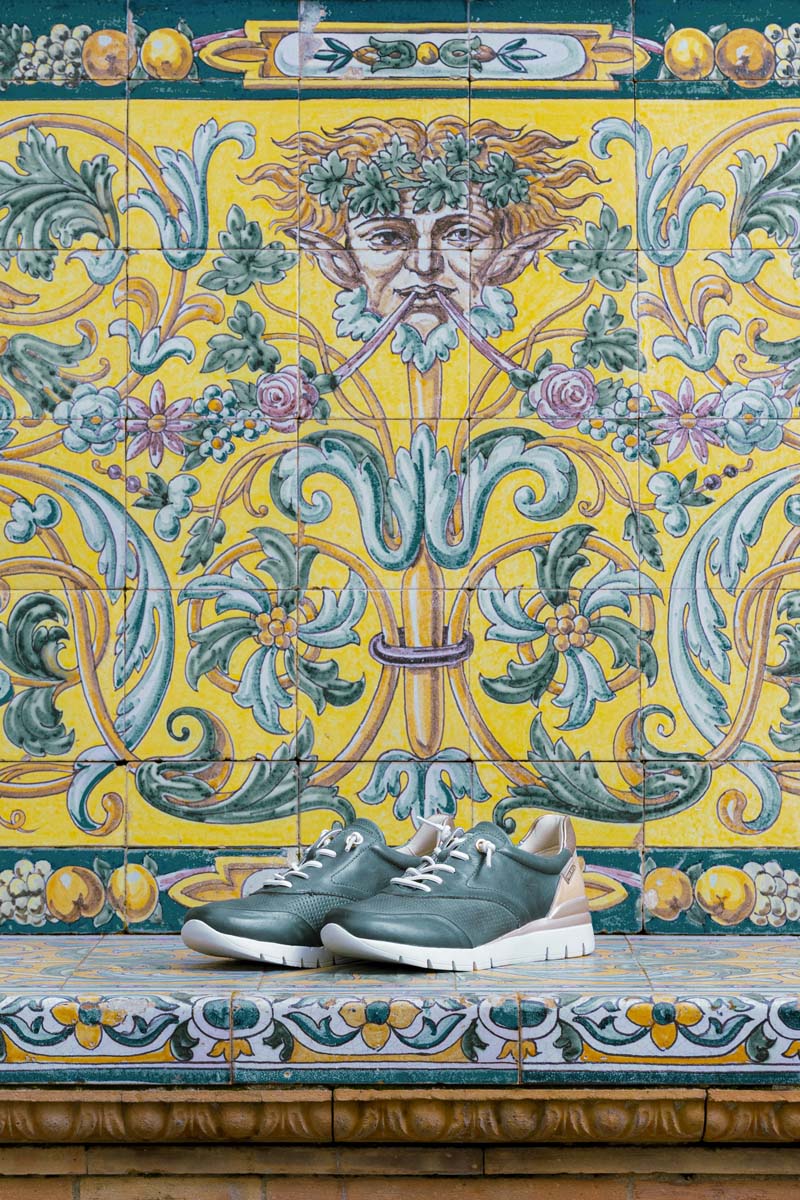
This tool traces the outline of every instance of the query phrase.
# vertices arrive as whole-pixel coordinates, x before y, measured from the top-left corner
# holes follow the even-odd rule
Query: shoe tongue
[[[474,826],[466,835],[466,839],[464,844],[473,845],[480,839],[486,839],[492,841],[496,847],[507,846],[511,844],[509,839],[505,832],[497,825],[489,821],[483,821]]]
[[[345,836],[350,833],[356,831],[361,833],[367,843],[374,844],[376,843],[385,844],[385,837],[382,831],[378,825],[369,819],[364,817],[358,817],[344,827],[345,828],[337,832],[339,836]]]

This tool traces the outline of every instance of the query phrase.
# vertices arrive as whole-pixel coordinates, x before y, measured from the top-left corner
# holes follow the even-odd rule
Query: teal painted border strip
[[[583,22],[610,28],[622,43],[632,38],[651,56],[635,76],[622,70],[613,88],[553,79],[532,90],[523,85],[536,77],[534,43],[508,48],[534,26],[576,25],[575,4],[553,0],[534,9],[518,0],[438,0],[434,4],[402,0],[392,5],[390,26],[367,21],[364,0],[342,0],[325,6],[325,26],[318,32],[314,60],[324,53],[332,85],[312,88],[318,98],[341,97],[450,96],[449,79],[455,88],[487,82],[491,86],[474,88],[475,95],[535,102],[536,98],[589,98],[638,95],[645,98],[725,100],[755,98],[792,100],[800,96],[800,71],[795,79],[773,51],[776,40],[796,25],[797,11],[785,3],[771,5],[761,17],[741,3],[704,5],[654,0],[613,0],[580,16]],[[96,99],[119,91],[130,97],[188,98],[200,82],[225,83],[232,97],[252,99],[262,90],[244,87],[242,74],[229,74],[201,60],[199,51],[213,36],[243,30],[248,20],[285,25],[287,33],[297,32],[305,5],[291,0],[273,0],[266,6],[238,0],[216,5],[207,0],[166,0],[121,0],[107,4],[85,1],[69,11],[70,26],[123,38],[129,28],[138,45],[157,29],[173,31],[175,61],[166,69],[174,78],[152,79],[135,55],[128,63],[124,47],[116,46],[111,59],[81,55],[85,80],[78,89],[55,86],[44,77],[56,70],[47,58],[33,65],[34,50],[21,56],[21,27],[27,26],[32,43],[64,22],[63,7],[52,0],[33,6],[14,0],[0,25],[0,101],[40,102],[85,93]],[[697,63],[673,56],[667,71],[660,50],[674,30],[689,30]],[[335,30],[337,26],[363,25],[364,41],[345,43],[349,33]],[[309,79],[323,67],[307,70],[308,57],[285,79]],[[193,38],[194,63],[188,76],[180,53],[191,53],[186,37]],[[436,53],[426,59],[417,48],[422,38]],[[25,72],[26,85],[12,82],[15,65]],[[374,56],[386,55],[384,66],[376,66]],[[117,63],[109,76],[108,62]],[[340,71],[342,83],[333,82]]]
[[[255,861],[282,858],[287,847],[261,846],[192,847],[56,847],[0,848],[0,871],[14,871],[19,861],[44,864],[45,884],[50,876],[67,868],[81,869],[88,894],[96,896],[88,915],[69,914],[73,919],[54,919],[48,907],[46,922],[36,925],[27,920],[0,919],[0,935],[94,935],[126,932],[140,936],[177,933],[190,909],[169,896],[169,890],[184,876],[193,872],[213,871],[218,858],[251,858]],[[634,850],[590,847],[580,850],[588,866],[621,871],[626,879],[627,898],[613,908],[595,913],[594,922],[597,933],[639,933],[642,928],[640,887],[636,883],[641,867],[640,853]],[[153,877],[153,887],[158,887],[159,906],[126,924],[122,912],[107,898],[118,893],[111,880],[118,880],[126,865],[140,867]],[[39,896],[38,883],[34,895]]]

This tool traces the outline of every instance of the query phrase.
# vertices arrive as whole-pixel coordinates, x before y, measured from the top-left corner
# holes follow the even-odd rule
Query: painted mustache
[[[395,289],[398,295],[404,298],[413,296],[417,300],[423,300],[438,299],[440,295],[448,295],[454,292],[455,288],[435,284],[425,287],[413,286],[401,289]]]

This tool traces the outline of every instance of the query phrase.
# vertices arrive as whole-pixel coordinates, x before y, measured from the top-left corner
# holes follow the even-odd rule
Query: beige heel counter
[[[549,914],[549,918],[583,915],[589,916],[589,909],[581,867],[577,854],[574,852],[563,869],[558,883]]]
[[[573,824],[569,816],[564,815],[561,819],[560,839],[561,849],[567,849],[574,855],[577,849],[577,842]]]

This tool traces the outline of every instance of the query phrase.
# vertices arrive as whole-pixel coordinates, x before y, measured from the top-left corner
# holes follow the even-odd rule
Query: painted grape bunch
[[[710,866],[695,862],[681,867],[655,866],[651,859],[643,881],[643,899],[646,912],[661,921],[674,922],[684,915],[691,925],[702,926],[710,919],[713,926],[731,928],[748,924],[764,930],[790,928],[800,921],[800,875],[796,869],[771,858],[765,862],[745,861],[741,866],[723,862]]]

